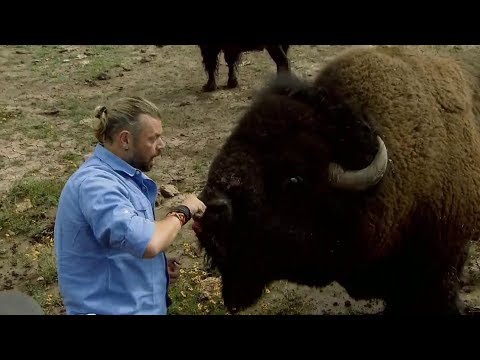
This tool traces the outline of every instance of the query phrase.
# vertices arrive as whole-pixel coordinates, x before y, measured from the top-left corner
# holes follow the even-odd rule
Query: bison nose
[[[210,217],[215,218],[215,220],[224,222],[229,223],[232,221],[232,207],[231,202],[228,198],[224,197],[216,197],[212,199],[209,199],[206,203],[206,211],[205,215]]]

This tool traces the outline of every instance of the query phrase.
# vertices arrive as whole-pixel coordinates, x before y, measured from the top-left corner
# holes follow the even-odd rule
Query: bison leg
[[[218,56],[222,48],[216,46],[206,45],[200,45],[201,53],[203,60],[203,64],[206,71],[208,75],[208,79],[207,83],[203,87],[203,91],[208,92],[213,91],[217,89],[216,80],[216,76],[218,69]]]
[[[225,49],[224,52],[225,60],[228,66],[229,71],[228,74],[228,80],[227,84],[228,88],[235,88],[238,86],[237,71],[237,66],[240,55],[241,52],[237,49],[231,48],[228,49]]]
[[[251,272],[243,267],[244,271],[240,274],[235,271],[224,271],[222,274],[222,295],[224,303],[229,312],[235,313],[254,305],[262,295],[265,285],[265,283],[259,275]]]
[[[385,315],[426,315],[430,314],[435,315],[455,315],[463,313],[463,307],[458,298],[455,292],[448,293],[427,287],[422,289],[405,289],[404,293],[397,292],[385,298],[386,302],[386,306],[384,312]]]
[[[399,274],[404,273],[407,277],[397,276],[393,277],[388,294],[385,298],[386,302],[385,314],[416,314],[420,315],[425,314],[436,314],[447,315],[460,314],[464,312],[463,305],[458,296],[460,272],[455,270],[455,266],[450,266],[448,271],[441,271],[432,264],[429,265],[416,272],[403,269]]]
[[[289,63],[287,55],[288,50],[289,46],[287,45],[278,45],[274,46],[266,46],[266,49],[273,60],[276,64],[277,68],[277,73],[279,73],[283,71],[288,72],[290,71]]]

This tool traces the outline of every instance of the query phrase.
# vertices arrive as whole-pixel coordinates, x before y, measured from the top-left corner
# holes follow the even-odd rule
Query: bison
[[[285,280],[319,288],[336,280],[355,299],[382,298],[386,304],[384,313],[409,313],[456,314],[463,311],[458,300],[459,281],[470,241],[478,239],[480,228],[480,156],[479,85],[475,67],[455,58],[431,53],[422,48],[372,47],[351,49],[327,63],[310,83],[287,73],[279,76],[266,86],[245,112],[211,164],[206,184],[199,197],[208,205],[204,217],[192,225],[210,266],[217,268],[221,275],[223,300],[228,310],[234,312],[253,305],[262,295],[266,285],[275,280]]]
[[[238,86],[237,71],[238,62],[242,52],[251,51],[262,51],[266,49],[273,60],[276,64],[278,73],[285,71],[289,73],[289,63],[287,53],[290,45],[199,45],[203,61],[204,68],[208,75],[208,81],[203,87],[203,91],[210,92],[217,89],[216,79],[216,75],[218,71],[218,57],[221,51],[223,50],[225,60],[228,66],[228,77],[227,88],[234,88]]]

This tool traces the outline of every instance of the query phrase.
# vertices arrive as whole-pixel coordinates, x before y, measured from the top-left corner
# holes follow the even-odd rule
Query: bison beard
[[[326,65],[311,84],[287,74],[281,75],[264,89],[246,112],[213,161],[204,190],[200,196],[207,206],[204,217],[193,227],[213,266],[218,268],[222,276],[224,302],[229,311],[236,311],[254,304],[271,281],[283,279],[313,286],[323,286],[337,280],[355,299],[382,298],[386,301],[386,313],[458,313],[461,309],[458,302],[458,285],[469,241],[479,237],[480,175],[480,129],[476,119],[479,114],[477,73],[473,65],[467,68],[462,62],[413,48],[378,47],[348,51]]]

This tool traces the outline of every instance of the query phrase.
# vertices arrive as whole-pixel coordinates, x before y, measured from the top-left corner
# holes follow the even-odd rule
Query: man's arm
[[[126,190],[116,181],[103,174],[85,179],[80,186],[79,197],[80,207],[96,238],[107,245],[115,248],[124,249],[137,257],[151,258],[166,250],[174,240],[182,226],[182,222],[174,216],[170,216],[155,222],[147,219],[135,209],[129,199]],[[205,206],[195,195],[188,195],[183,204],[189,208],[192,215],[201,216],[205,210]]]
[[[143,257],[146,258],[150,258],[155,257],[159,253],[166,250],[171,244],[174,240],[182,226],[180,220],[174,216],[169,216],[159,221],[155,221],[155,229],[152,237],[147,247]]]
[[[80,186],[79,191],[79,203],[81,210],[84,215],[86,220],[91,227],[96,239],[105,246],[124,250],[137,257],[143,257],[147,247],[155,231],[155,225],[153,221],[146,219],[144,215],[135,208],[129,199],[128,191],[115,179],[111,178],[108,174],[96,174],[85,179]]]

